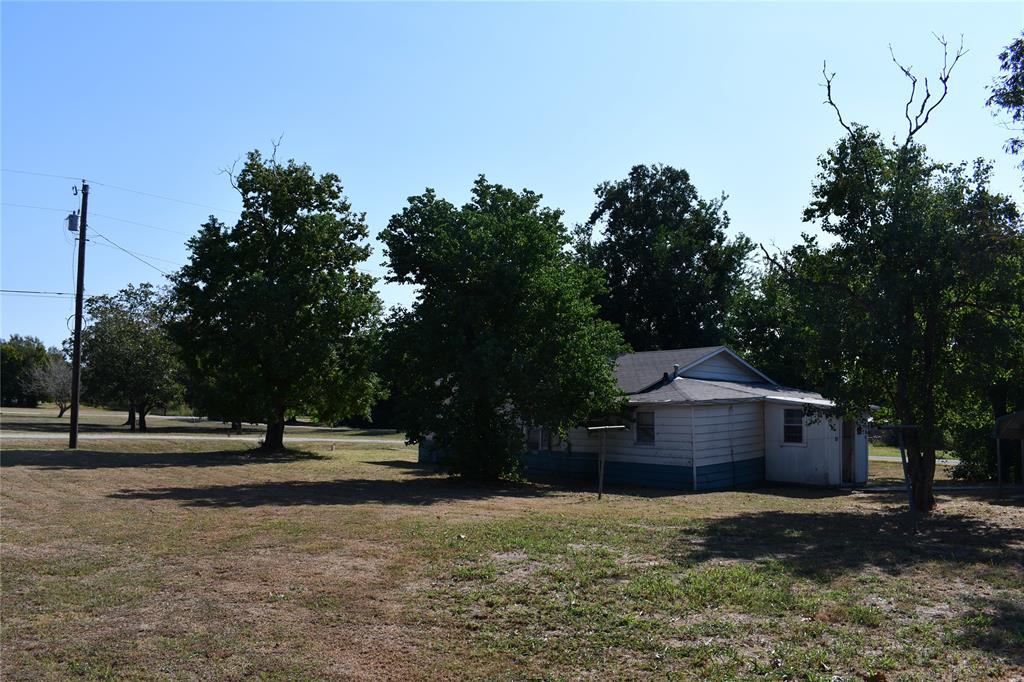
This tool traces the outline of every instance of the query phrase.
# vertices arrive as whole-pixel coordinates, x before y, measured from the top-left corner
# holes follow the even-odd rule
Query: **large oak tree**
[[[309,414],[331,423],[352,415],[367,413],[381,391],[372,367],[380,307],[372,276],[359,269],[370,255],[364,214],[354,212],[335,173],[316,175],[308,165],[290,161],[284,164],[253,150],[233,182],[242,198],[243,210],[235,225],[229,227],[212,217],[190,241],[191,261],[174,276],[175,323],[173,328],[191,377],[190,386],[196,402],[212,414],[231,421],[266,421],[267,427],[264,450],[282,450],[285,421],[290,414]]]
[[[140,429],[146,431],[146,416],[154,407],[170,405],[182,398],[181,367],[177,357],[177,349],[167,333],[163,296],[150,283],[144,283],[137,286],[130,285],[113,295],[94,296],[87,299],[85,305],[88,321],[82,335],[82,385],[85,398],[101,404],[127,404],[129,408],[129,425],[133,431],[137,414]]]
[[[1001,112],[1010,118],[1003,124],[1015,134],[1006,141],[1005,149],[1009,154],[1017,155],[1024,151],[1024,31],[1021,36],[1012,42],[999,55],[1001,74],[996,78],[990,90],[991,94],[986,103],[993,108],[993,113]],[[1024,171],[1024,159],[1019,166]]]
[[[924,512],[934,507],[933,485],[935,454],[952,410],[951,371],[983,348],[967,353],[957,342],[970,338],[970,321],[979,313],[996,318],[1014,314],[1021,292],[1009,285],[1021,237],[1020,219],[1012,201],[989,190],[990,166],[979,161],[973,166],[940,164],[929,158],[923,146],[910,139],[901,143],[887,143],[861,126],[851,126],[851,133],[820,159],[821,170],[804,220],[818,222],[824,232],[836,238],[834,245],[823,247],[810,237],[790,251],[792,282],[804,303],[807,324],[817,327],[815,354],[822,367],[823,392],[851,413],[865,412],[872,403],[886,406],[897,423],[906,426],[909,466],[915,506]]]
[[[579,230],[576,248],[585,262],[604,271],[608,291],[599,297],[602,317],[617,324],[629,344],[638,351],[712,345],[724,342],[726,319],[735,295],[742,289],[746,260],[753,246],[743,234],[728,237],[729,217],[723,207],[725,197],[709,199],[700,197],[687,172],[670,166],[636,165],[624,180],[603,183],[595,189],[598,200],[588,223]],[[590,240],[595,228],[601,231],[596,243]]]
[[[390,339],[396,406],[410,442],[419,442],[429,437],[450,456],[449,463],[461,475],[491,479],[518,474],[518,453],[524,448],[523,425],[538,425],[560,433],[596,414],[618,410],[620,393],[612,373],[615,356],[625,349],[619,334],[609,322],[599,319],[593,298],[603,290],[600,273],[579,263],[566,251],[570,238],[558,211],[540,206],[541,196],[527,190],[520,192],[478,178],[470,202],[459,208],[429,191],[410,198],[408,206],[393,217],[382,235],[394,281],[419,287],[412,310],[399,312],[392,321]]]

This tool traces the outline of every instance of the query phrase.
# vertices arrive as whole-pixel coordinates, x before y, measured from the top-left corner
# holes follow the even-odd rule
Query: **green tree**
[[[135,415],[141,431],[146,431],[146,416],[152,409],[174,403],[181,399],[182,387],[179,381],[181,370],[176,347],[169,336],[164,317],[165,300],[149,282],[136,286],[129,286],[115,294],[89,297],[85,303],[88,322],[82,332],[82,381],[84,398],[101,404],[129,406],[129,426],[135,431]]]
[[[332,423],[354,414],[367,413],[382,391],[371,366],[378,333],[380,302],[373,288],[375,279],[358,268],[370,255],[364,214],[353,212],[337,174],[315,175],[309,165],[267,159],[254,150],[233,182],[243,201],[242,217],[230,228],[212,217],[189,242],[191,261],[173,277],[175,318],[173,333],[182,348],[194,399],[211,413],[233,421],[267,421],[264,451],[282,450],[286,416],[304,413]]]
[[[1018,133],[1024,133],[1024,31],[1021,36],[1015,40],[999,55],[1001,75],[996,78],[990,90],[991,94],[987,101],[987,105],[1008,115],[1010,120],[1004,125],[1019,134],[1007,140],[1005,149],[1008,153],[1016,155],[1024,151],[1024,135]],[[1019,166],[1024,171],[1024,159]]]
[[[27,392],[54,403],[58,408],[59,412],[58,417],[62,417],[70,406],[72,391],[72,369],[65,357],[63,352],[56,348],[49,348],[45,360],[41,363],[33,366],[28,372],[25,380]]]
[[[949,391],[955,406],[950,416],[950,448],[961,463],[954,470],[954,476],[976,480],[994,479],[997,473],[995,443],[991,436],[994,421],[1009,412],[1024,409],[1024,294],[1024,232],[1019,232],[1005,243],[998,268],[991,271],[986,287],[993,291],[1010,292],[1006,304],[994,309],[984,305],[965,309],[957,323],[957,334],[954,341],[955,361],[948,365]],[[1004,457],[1004,466],[1012,465],[1022,477],[1019,457]],[[1013,441],[1003,441],[1004,452],[1017,453],[1018,443]]]
[[[989,190],[991,167],[979,161],[972,167],[936,163],[914,139],[888,144],[862,126],[852,125],[849,134],[820,159],[821,170],[803,219],[816,222],[837,241],[825,248],[809,237],[790,251],[792,286],[797,287],[805,310],[815,315],[805,323],[816,327],[815,355],[821,366],[823,394],[836,400],[848,413],[861,414],[873,403],[883,402],[898,423],[916,426],[906,434],[915,506],[924,512],[935,506],[932,490],[936,452],[953,408],[950,371],[958,357],[955,342],[962,337],[971,312],[982,310],[995,317],[1008,314],[1019,298],[1019,291],[991,284],[1007,266],[1008,249],[1020,236],[1020,220],[1012,201]]]
[[[730,240],[726,235],[730,220],[723,208],[725,198],[701,199],[685,170],[659,165],[634,165],[627,178],[616,182],[604,182],[595,189],[598,201],[588,223],[577,233],[577,251],[587,264],[604,270],[608,292],[599,297],[602,317],[619,325],[627,342],[637,351],[713,345],[723,342],[727,317],[735,295],[742,287],[746,261],[752,249],[751,241],[741,234]],[[600,240],[592,244],[591,236],[596,226],[602,231]]]
[[[37,407],[40,397],[27,381],[34,368],[43,365],[46,361],[47,353],[45,345],[36,337],[14,334],[0,343],[0,401],[4,406]]]
[[[409,205],[393,217],[381,235],[392,272],[389,280],[419,287],[413,309],[396,313],[392,320],[389,347],[396,375],[395,394],[399,417],[411,443],[430,437],[449,454],[453,471],[468,477],[491,479],[518,475],[518,455],[524,447],[523,425],[538,425],[560,433],[594,415],[619,409],[620,394],[612,372],[615,356],[626,349],[613,325],[598,318],[594,297],[602,291],[600,273],[579,263],[567,250],[570,238],[558,210],[540,207],[541,196],[527,190],[517,192],[480,177],[474,185],[471,201],[459,209],[430,190],[409,199]]]
[[[815,360],[813,350],[818,345],[816,325],[807,323],[815,318],[814,311],[804,310],[804,301],[785,273],[793,266],[788,262],[781,268],[767,259],[762,269],[751,274],[745,285],[736,292],[727,323],[729,345],[743,354],[744,358],[780,384],[797,387],[817,386],[821,383],[820,366]]]

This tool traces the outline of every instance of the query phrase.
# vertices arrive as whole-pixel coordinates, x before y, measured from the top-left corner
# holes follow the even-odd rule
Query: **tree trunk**
[[[934,448],[920,453],[916,472],[913,473],[911,481],[915,508],[920,512],[927,513],[935,508],[934,487],[934,476],[936,465]]]
[[[58,403],[58,407],[59,411],[58,418],[64,417],[63,416],[69,408],[70,407],[66,404],[62,404]]]
[[[1009,391],[1009,385],[1007,381],[999,381],[991,386],[989,393],[991,403],[993,422],[1008,413]],[[1016,477],[1011,478],[1007,476],[1013,468],[1014,457],[1003,456],[1002,471],[996,471],[996,481],[1002,474],[1002,480],[1008,480],[1012,483],[1016,481]],[[1000,447],[1003,453],[1013,453],[1017,451],[1018,443],[1013,440],[1001,439],[992,443],[992,453]],[[993,455],[993,461],[999,466],[998,458]],[[1023,477],[1024,472],[1020,472]]]
[[[132,401],[129,406],[128,418],[125,425],[128,425],[131,432],[135,432],[136,428],[136,411],[135,406]]]
[[[929,513],[935,506],[933,489],[935,468],[935,448],[930,436],[924,435],[921,431],[927,431],[928,426],[921,424],[920,414],[911,407],[912,403],[906,396],[906,385],[901,376],[897,378],[897,389],[894,401],[896,420],[902,425],[916,425],[915,428],[907,428],[902,430],[902,438],[907,460],[908,478],[910,479],[912,504],[918,512]]]
[[[242,421],[233,421],[232,420],[230,430],[237,434],[242,434]]]
[[[140,432],[147,432],[146,417],[149,409],[145,406],[140,406],[138,413],[138,418],[139,428]]]
[[[280,452],[284,450],[283,438],[285,426],[284,411],[283,409],[277,412],[268,422],[265,436],[263,444],[260,449],[265,452]]]

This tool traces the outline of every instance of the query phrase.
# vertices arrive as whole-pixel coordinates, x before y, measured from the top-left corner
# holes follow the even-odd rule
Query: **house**
[[[619,356],[615,369],[618,384],[627,395],[632,420],[627,429],[607,432],[605,478],[607,483],[698,491],[721,490],[755,485],[768,481],[826,486],[863,485],[867,478],[867,434],[853,421],[842,421],[819,412],[833,405],[819,394],[781,386],[725,346],[708,347],[632,353]],[[595,477],[601,436],[582,427],[571,430],[566,441],[555,442],[540,429],[530,429],[527,435],[529,452],[522,458],[528,472]]]

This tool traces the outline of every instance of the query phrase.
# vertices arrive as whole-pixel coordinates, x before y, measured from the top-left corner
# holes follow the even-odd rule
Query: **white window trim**
[[[639,416],[637,419],[634,431],[634,445],[642,447],[656,447],[657,443],[656,429],[657,421],[654,410],[637,410],[637,416],[640,412],[652,414],[652,419],[653,439],[650,441],[639,441]]]
[[[807,424],[802,414],[801,416],[801,442],[788,442],[785,440],[786,414],[787,410],[793,410],[797,408],[783,408],[782,413],[780,440],[780,447],[788,447],[805,448],[808,446],[807,441]]]

